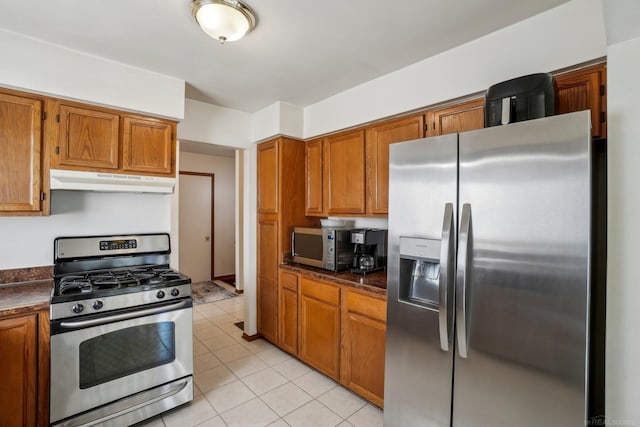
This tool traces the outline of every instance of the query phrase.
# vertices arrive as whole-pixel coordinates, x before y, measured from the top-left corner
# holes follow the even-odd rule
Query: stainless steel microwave
[[[351,242],[351,229],[323,228],[316,228],[294,227],[292,234],[292,256],[294,262],[333,271],[338,271],[346,269],[352,265],[353,257],[353,245]]]

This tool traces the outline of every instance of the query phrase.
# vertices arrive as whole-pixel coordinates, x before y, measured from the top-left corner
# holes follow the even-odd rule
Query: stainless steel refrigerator
[[[388,299],[384,421],[385,427],[483,427],[584,426],[587,416],[591,219],[591,143],[589,114],[585,111],[473,131],[390,145]]]

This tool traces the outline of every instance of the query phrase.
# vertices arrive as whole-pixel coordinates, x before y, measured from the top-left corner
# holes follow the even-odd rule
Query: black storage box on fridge
[[[493,85],[487,91],[485,109],[485,127],[488,127],[550,116],[555,114],[554,77],[548,73],[538,73],[517,78]]]

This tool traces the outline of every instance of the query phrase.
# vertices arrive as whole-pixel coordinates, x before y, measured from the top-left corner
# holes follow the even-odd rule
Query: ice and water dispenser
[[[440,262],[441,241],[437,239],[431,239],[411,237],[400,237],[400,266],[399,289],[399,301],[414,304],[437,310],[440,302],[439,298]]]

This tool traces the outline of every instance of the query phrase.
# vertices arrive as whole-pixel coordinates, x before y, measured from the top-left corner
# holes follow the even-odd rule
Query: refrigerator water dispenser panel
[[[399,289],[399,301],[438,311],[439,307],[440,248],[441,240],[410,237],[400,237],[400,266]]]

